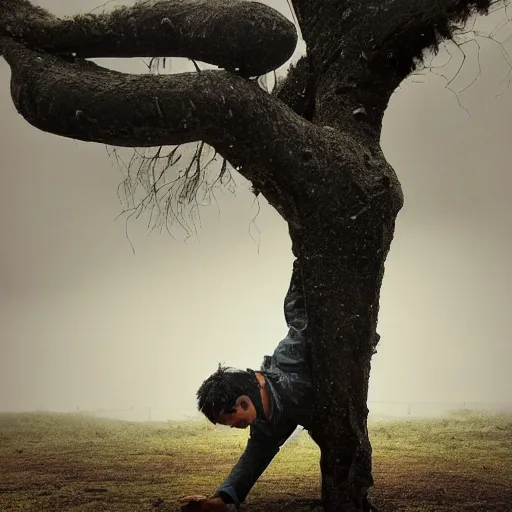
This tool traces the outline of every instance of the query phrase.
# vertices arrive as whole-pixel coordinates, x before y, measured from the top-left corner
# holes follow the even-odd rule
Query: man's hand
[[[182,512],[193,512],[200,511],[202,503],[207,500],[207,496],[197,495],[189,496],[180,498],[179,502],[181,507],[180,510]]]
[[[230,510],[220,497],[215,497],[209,498],[205,496],[196,495],[187,497],[180,499],[181,512],[225,512]]]

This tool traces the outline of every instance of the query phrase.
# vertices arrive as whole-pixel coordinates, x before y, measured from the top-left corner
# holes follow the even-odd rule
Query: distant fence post
[[[410,416],[411,416],[411,404],[409,401],[408,406],[407,415]]]

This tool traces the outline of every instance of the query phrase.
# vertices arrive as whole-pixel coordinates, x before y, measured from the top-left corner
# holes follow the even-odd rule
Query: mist
[[[201,207],[186,231],[175,223],[171,233],[147,230],[147,217],[127,222],[116,191],[123,177],[118,165],[103,145],[70,140],[38,131],[16,113],[9,93],[9,67],[0,59],[0,200],[1,259],[0,274],[0,411],[104,411],[100,414],[138,419],[173,419],[195,416],[195,391],[220,363],[242,368],[257,368],[287,332],[282,308],[293,261],[286,224],[261,196],[255,198],[247,181],[233,171],[234,189],[216,190],[212,203]],[[373,362],[369,396],[371,413],[385,415],[428,415],[454,408],[469,407],[499,410],[512,408],[510,320],[512,275],[512,204],[509,197],[512,186],[510,130],[512,88],[507,88],[508,65],[496,43],[482,41],[464,46],[469,57],[448,89],[446,79],[431,72],[410,77],[395,93],[385,115],[382,148],[401,180],[406,203],[398,218],[394,242],[386,264],[379,320],[381,340]],[[96,0],[42,1],[36,3],[60,15],[90,10],[100,4]],[[102,65],[139,74],[148,70],[141,60],[101,60]],[[453,78],[459,66],[456,60],[435,71]],[[266,1],[291,19],[286,1]],[[194,70],[190,63],[177,58],[172,71]],[[490,29],[500,20],[498,13],[478,23]],[[499,34],[504,45],[512,29],[509,23]],[[448,60],[443,50],[434,62],[439,66]]]

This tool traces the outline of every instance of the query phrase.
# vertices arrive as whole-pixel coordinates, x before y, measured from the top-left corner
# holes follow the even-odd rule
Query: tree
[[[307,302],[308,326],[315,391],[315,420],[311,435],[321,448],[322,495],[325,511],[358,512],[372,510],[367,495],[372,485],[371,450],[367,428],[367,396],[371,359],[379,340],[377,329],[380,288],[397,215],[404,203],[399,181],[380,149],[381,122],[391,94],[421,61],[422,52],[453,36],[473,13],[486,13],[495,2],[488,0],[291,0],[308,51],[271,95],[264,91],[251,79],[277,68],[291,56],[298,40],[294,25],[264,4],[239,0],[163,0],[145,2],[108,13],[61,19],[25,0],[0,0],[0,53],[12,67],[11,94],[18,112],[35,127],[61,136],[127,147],[150,147],[200,141],[207,143],[253,184],[254,191],[263,195],[288,223],[294,255],[300,260]],[[225,69],[169,76],[133,76],[110,71],[85,59],[95,57],[139,57],[187,56]]]

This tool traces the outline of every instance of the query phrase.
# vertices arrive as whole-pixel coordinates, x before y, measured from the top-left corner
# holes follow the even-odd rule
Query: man
[[[182,510],[187,512],[224,511],[234,510],[238,508],[260,476],[298,425],[310,430],[313,398],[309,366],[309,351],[304,334],[307,324],[306,306],[300,266],[297,259],[294,263],[290,286],[284,302],[285,317],[289,330],[288,334],[278,345],[272,356],[265,356],[260,371],[220,368],[203,383],[197,393],[199,410],[213,423],[226,425],[236,428],[250,428],[250,435],[246,449],[226,479],[212,496],[190,496],[182,499]]]

